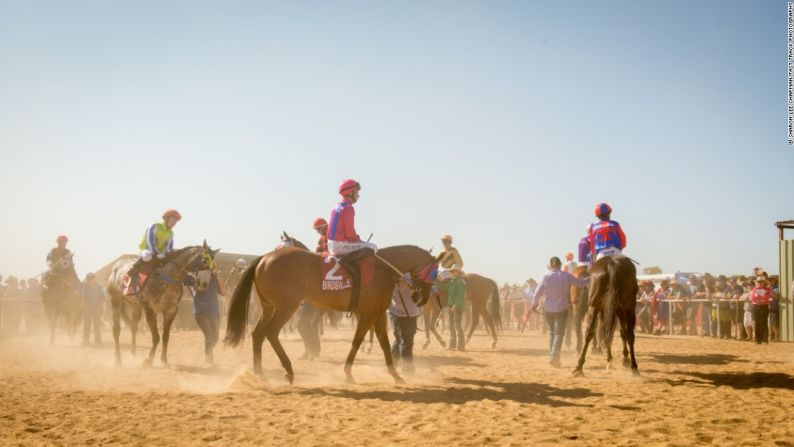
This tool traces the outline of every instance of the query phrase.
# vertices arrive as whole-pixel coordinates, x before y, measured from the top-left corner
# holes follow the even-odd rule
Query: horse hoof
[[[115,367],[117,368],[121,368],[122,367],[122,363],[120,359],[116,359],[115,363]]]
[[[497,341],[493,341],[491,348],[494,349],[496,348]]]
[[[632,368],[632,374],[637,377],[641,376],[640,375],[638,368]]]
[[[356,383],[352,376],[348,376],[345,381],[346,383],[347,384],[352,385],[356,384]]]
[[[584,377],[583,370],[580,368],[576,368],[572,373],[573,376],[576,377]]]
[[[147,359],[143,361],[143,367],[147,368],[151,368],[153,363],[151,359]]]
[[[285,377],[291,386],[294,382],[294,374],[287,373],[286,372]]]
[[[396,376],[395,379],[395,383],[400,384],[406,384],[405,380],[401,377],[400,376]]]

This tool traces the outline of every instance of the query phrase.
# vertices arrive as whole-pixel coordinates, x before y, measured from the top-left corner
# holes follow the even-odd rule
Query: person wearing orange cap
[[[313,224],[313,228],[320,236],[318,240],[316,249],[314,250],[318,253],[328,253],[328,239],[326,234],[328,229],[328,225],[327,221],[323,218],[316,218]]]
[[[144,264],[154,260],[161,261],[173,250],[173,228],[182,217],[180,213],[174,209],[167,209],[162,216],[163,221],[155,223],[147,229],[139,245],[140,252],[140,256],[126,274],[131,278],[134,290],[137,290],[137,285],[138,273]]]

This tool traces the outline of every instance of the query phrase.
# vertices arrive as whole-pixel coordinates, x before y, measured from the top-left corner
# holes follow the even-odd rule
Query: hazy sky
[[[80,275],[136,249],[146,227],[172,206],[185,216],[175,229],[177,247],[207,242],[226,251],[257,254],[274,248],[282,229],[313,245],[312,219],[330,214],[341,178],[354,177],[364,185],[356,213],[358,232],[382,246],[407,243],[440,248],[439,235],[454,234],[468,271],[515,282],[543,274],[548,257],[574,251],[597,202],[607,201],[628,235],[627,253],[645,266],[659,265],[665,270],[747,273],[756,264],[777,272],[776,220],[794,218],[792,183],[793,149],[786,145],[786,5],[785,1],[565,2],[496,1],[350,2],[216,2],[0,1],[0,274],[30,276],[45,269],[44,257],[59,233],[69,234]]]

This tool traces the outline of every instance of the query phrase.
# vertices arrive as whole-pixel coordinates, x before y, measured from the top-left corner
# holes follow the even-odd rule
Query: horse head
[[[283,230],[280,239],[280,243],[276,248],[293,247],[302,249],[309,250],[308,247],[296,239],[290,236]]]
[[[429,299],[438,270],[438,264],[434,256],[428,251],[416,246],[405,245],[403,246],[387,247],[378,251],[378,255],[401,271],[410,274],[413,289],[412,298],[416,304],[423,306]]]
[[[196,287],[203,290],[207,288],[211,279],[211,275],[216,266],[215,257],[220,249],[212,250],[205,240],[202,246],[195,246],[187,247],[174,251],[165,259],[163,270],[175,279],[182,281],[188,275],[196,279]]]

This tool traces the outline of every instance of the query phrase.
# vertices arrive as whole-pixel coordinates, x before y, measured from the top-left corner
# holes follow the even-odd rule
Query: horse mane
[[[392,251],[392,250],[396,251],[410,249],[417,249],[422,251],[427,252],[425,249],[415,245],[405,244],[401,245],[398,245],[381,248],[378,249],[379,253],[381,251]],[[428,253],[431,257],[433,255],[428,252]]]
[[[174,250],[166,256],[165,260],[163,261],[171,261],[176,258],[177,258],[186,252],[192,249],[198,248],[202,248],[199,246],[188,246],[178,249]]]

